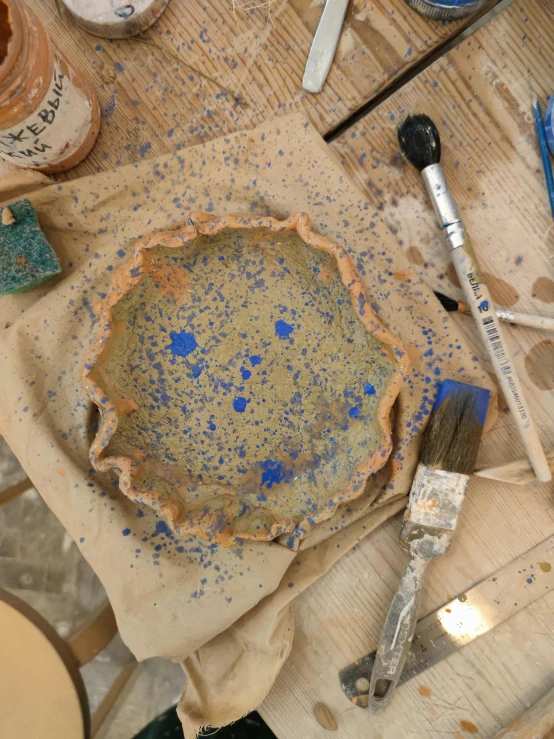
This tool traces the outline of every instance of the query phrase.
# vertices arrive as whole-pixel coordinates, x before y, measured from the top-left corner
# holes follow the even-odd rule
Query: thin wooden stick
[[[14,485],[7,489],[0,492],[0,507],[33,487],[33,484],[29,478],[27,478],[22,481]]]
[[[79,666],[85,665],[90,661],[109,644],[117,632],[117,626],[114,613],[108,600],[106,600],[83,627],[76,632],[70,635],[67,642],[75,657]]]
[[[105,739],[107,736],[112,723],[139,675],[139,665],[136,661],[132,661],[123,667],[93,716],[91,724],[91,733],[92,739]]]
[[[512,724],[495,735],[495,739],[539,739],[542,737],[546,739],[551,736],[550,732],[554,727],[554,687],[526,711]]]
[[[475,476],[491,479],[514,484],[522,485],[537,481],[536,477],[530,462],[528,459],[522,459],[499,466],[486,468],[474,471]],[[554,449],[546,454],[546,459],[550,469],[554,473]]]
[[[497,309],[496,314],[501,320],[520,325],[543,330],[554,330],[554,318],[544,317],[538,315],[526,314],[504,310]]]

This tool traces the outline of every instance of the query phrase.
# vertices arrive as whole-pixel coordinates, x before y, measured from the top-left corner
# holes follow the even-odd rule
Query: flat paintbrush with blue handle
[[[429,560],[445,553],[450,546],[470,476],[474,469],[490,396],[488,390],[446,379],[440,387],[422,443],[420,459],[412,485],[399,541],[410,553],[409,563],[389,609],[377,649],[370,682],[368,707],[371,713],[379,713],[388,703],[402,672],[415,629],[425,570]]]

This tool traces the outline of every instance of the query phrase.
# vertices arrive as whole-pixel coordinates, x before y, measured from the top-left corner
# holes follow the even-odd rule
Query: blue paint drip
[[[488,310],[489,304],[490,303],[486,300],[482,300],[478,307],[483,310]]]
[[[364,393],[367,395],[371,396],[376,394],[376,392],[375,387],[370,383],[368,382],[364,384]]]
[[[294,327],[283,320],[281,318],[275,322],[275,329],[277,336],[284,339],[289,338],[294,329]]]
[[[241,413],[245,411],[247,402],[245,398],[241,397],[236,397],[233,401],[233,407],[236,412],[240,412]]]
[[[252,372],[243,366],[240,369],[242,379],[244,380],[248,380],[251,376]]]
[[[348,413],[351,418],[358,418],[360,414],[360,409],[358,406],[354,406],[350,408]]]
[[[131,532],[130,528],[127,528],[123,529],[122,532],[121,532],[123,536],[128,536],[132,533]]]
[[[288,482],[293,476],[293,471],[286,469],[282,463],[278,461],[269,459],[261,462],[262,470],[261,484],[266,486],[269,490],[274,484],[276,485],[282,482]]]
[[[253,355],[248,358],[253,367],[254,366],[261,364],[262,360],[262,358],[258,355]]]
[[[172,339],[172,343],[166,347],[171,350],[174,355],[185,357],[195,350],[198,346],[193,333],[183,330],[179,332],[170,332],[170,338]]]

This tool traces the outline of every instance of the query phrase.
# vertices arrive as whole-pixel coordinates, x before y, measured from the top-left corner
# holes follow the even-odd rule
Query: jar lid
[[[405,0],[408,5],[427,17],[437,20],[443,20],[450,21],[468,16],[482,9],[490,4],[491,0]]]
[[[122,0],[61,0],[76,24],[93,35],[105,38],[126,38],[139,34],[154,24],[163,13],[170,0],[134,0],[130,4]]]

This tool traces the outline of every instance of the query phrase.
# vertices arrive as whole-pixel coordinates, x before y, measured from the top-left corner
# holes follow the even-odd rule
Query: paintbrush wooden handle
[[[554,728],[554,687],[525,712],[510,726],[502,730],[495,735],[495,739],[546,739],[552,735],[548,733]]]
[[[520,313],[507,310],[501,310],[496,310],[496,315],[503,321],[538,329],[545,330],[554,330],[554,318],[551,318],[534,315]]]
[[[450,254],[466,300],[473,316],[492,363],[497,378],[506,398],[521,439],[538,480],[545,483],[551,479],[551,473],[525,398],[522,385],[514,367],[490,293],[482,275],[466,233],[463,246],[451,249]]]
[[[371,674],[368,701],[368,710],[373,714],[379,713],[388,703],[400,677],[410,648],[416,624],[423,585],[424,573],[428,560],[417,556],[411,556],[406,571],[392,600],[381,634]]]
[[[475,476],[481,477],[509,483],[522,485],[537,481],[535,475],[528,459],[519,460],[494,467],[484,468],[474,471]],[[546,458],[551,472],[554,472],[554,449],[546,453]]]

